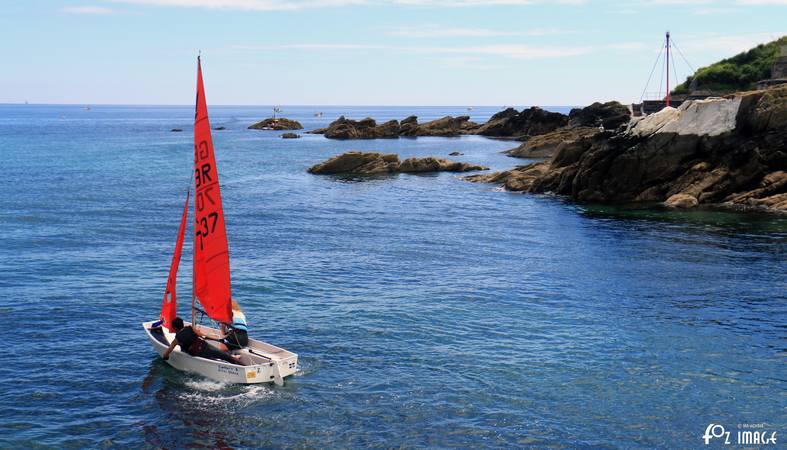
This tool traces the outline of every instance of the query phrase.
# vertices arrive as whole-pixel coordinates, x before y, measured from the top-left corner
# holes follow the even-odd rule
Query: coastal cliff
[[[578,201],[635,201],[662,202],[673,207],[691,207],[703,204],[735,205],[787,212],[787,86],[766,90],[740,93],[721,98],[685,102],[678,108],[666,108],[658,113],[632,120],[623,131],[598,133],[580,137],[560,147],[550,160],[517,167],[508,171],[467,177],[468,181],[502,183],[507,190],[566,195]]]

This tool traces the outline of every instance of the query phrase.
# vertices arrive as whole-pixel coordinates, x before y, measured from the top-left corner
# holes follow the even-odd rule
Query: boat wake
[[[266,385],[240,385],[209,380],[189,380],[184,383],[187,388],[178,396],[185,401],[192,401],[201,405],[224,406],[230,408],[240,408],[248,406],[258,402],[282,397],[283,393],[279,392],[271,387]]]

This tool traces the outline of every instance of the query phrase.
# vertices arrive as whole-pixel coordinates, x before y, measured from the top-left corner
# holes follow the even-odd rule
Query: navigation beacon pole
[[[670,46],[670,33],[668,30],[666,33],[666,107],[670,107],[670,97],[669,76],[669,66],[670,58],[669,54]]]

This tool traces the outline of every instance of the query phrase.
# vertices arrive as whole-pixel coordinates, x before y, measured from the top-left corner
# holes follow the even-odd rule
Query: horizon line
[[[218,104],[208,105],[208,107],[301,107],[465,107],[512,107],[516,106],[529,107],[580,107],[588,105],[574,104],[485,104],[445,104],[441,105],[435,104],[300,104],[272,103],[270,104]],[[0,102],[0,106],[81,106],[85,107],[102,106],[136,106],[159,107],[191,107],[195,105],[191,104],[158,104],[152,103],[148,104],[144,103],[38,103]]]

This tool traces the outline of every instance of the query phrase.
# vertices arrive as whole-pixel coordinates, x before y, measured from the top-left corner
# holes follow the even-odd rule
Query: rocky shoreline
[[[508,191],[556,194],[587,202],[661,202],[670,207],[688,208],[700,205],[723,205],[787,213],[787,85],[758,91],[742,92],[724,97],[687,101],[677,108],[666,108],[656,114],[632,118],[628,108],[617,102],[595,103],[584,108],[575,108],[567,115],[532,107],[519,111],[509,108],[495,114],[484,124],[473,123],[468,116],[446,117],[422,123],[414,116],[378,124],[374,119],[352,120],[342,116],[325,128],[306,132],[332,139],[396,139],[400,137],[477,135],[521,141],[518,146],[505,152],[508,156],[542,160],[500,172],[467,176],[465,180],[500,184]],[[397,155],[366,152],[349,152],[309,168],[309,173],[352,173],[356,174],[485,170],[486,168],[432,157],[408,159],[400,162]]]
[[[770,211],[787,212],[787,86],[765,90],[739,93],[722,98],[687,101],[678,108],[667,108],[655,114],[632,119],[623,129],[593,132],[574,129],[559,131],[568,135],[540,136],[546,143],[540,147],[530,139],[531,150],[551,146],[552,155],[547,161],[532,163],[501,172],[465,177],[470,181],[502,184],[507,190],[535,193],[550,193],[567,196],[578,201],[605,202],[663,202],[668,206],[685,208],[700,205],[720,205],[753,208]],[[519,155],[528,153],[521,146],[513,150]]]

